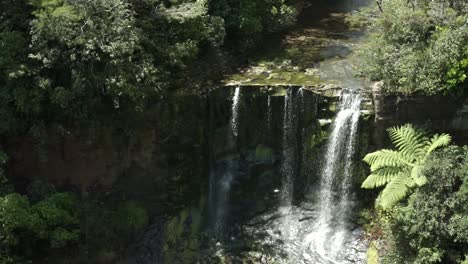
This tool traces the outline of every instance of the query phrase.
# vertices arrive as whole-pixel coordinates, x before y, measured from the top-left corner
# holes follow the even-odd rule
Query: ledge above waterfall
[[[266,85],[264,84],[245,84],[233,82],[225,84],[225,87],[232,88],[236,87],[240,87],[243,89],[259,89],[260,92],[273,96],[285,96],[287,91],[290,89],[298,89],[302,88],[302,89],[324,97],[333,98],[338,98],[344,89],[336,85],[330,84],[321,84],[310,86],[305,85],[285,84]]]

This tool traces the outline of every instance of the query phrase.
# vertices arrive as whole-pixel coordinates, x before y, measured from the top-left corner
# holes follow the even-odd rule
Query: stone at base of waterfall
[[[359,264],[364,264],[366,259],[366,255],[368,246],[368,241],[364,239],[364,231],[360,228],[356,228],[352,233],[352,237],[354,237],[357,239],[354,239],[347,244],[346,247],[348,250],[345,258],[348,263]]]

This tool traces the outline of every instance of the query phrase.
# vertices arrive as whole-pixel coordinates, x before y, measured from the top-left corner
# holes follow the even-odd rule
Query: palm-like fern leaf
[[[432,152],[438,148],[449,145],[452,139],[450,135],[446,134],[435,134],[426,145],[425,152],[426,150],[426,154],[425,158],[427,158]]]
[[[405,156],[412,159],[417,159],[425,156],[424,148],[428,140],[428,138],[421,131],[417,131],[412,125],[408,124],[403,126],[391,128],[387,130],[392,141],[396,146],[400,153]]]
[[[409,187],[414,186],[414,181],[408,177],[403,174],[399,174],[399,175],[390,181],[387,185],[382,192],[380,197],[377,203],[383,207],[381,208],[387,209],[391,207],[405,197],[409,191]]]
[[[400,167],[386,167],[378,170],[374,172],[366,178],[361,187],[363,188],[370,189],[376,188],[384,185],[388,183],[400,173],[404,172],[404,168]]]
[[[366,155],[363,160],[371,166],[371,171],[373,172],[382,168],[387,167],[411,166],[412,166],[411,160],[410,160],[399,152],[393,150],[383,149]]]
[[[422,167],[426,159],[434,149],[448,145],[451,141],[451,137],[448,134],[436,135],[429,139],[424,132],[420,131],[409,125],[406,125],[398,127],[390,128],[388,132],[392,141],[397,146],[397,151],[384,149],[368,154],[364,157],[364,161],[370,165],[371,173],[362,184],[362,188],[366,188],[370,189],[386,185],[381,194],[377,202],[385,209],[389,208],[405,197],[412,188],[426,184],[427,179],[421,172]]]

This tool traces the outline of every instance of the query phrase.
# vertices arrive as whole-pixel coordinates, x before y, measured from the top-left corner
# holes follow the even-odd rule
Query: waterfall
[[[283,217],[283,222],[281,225],[281,230],[284,238],[288,239],[290,231],[290,219],[291,215],[294,185],[295,163],[295,142],[296,138],[295,117],[294,94],[292,89],[288,89],[285,96],[284,101],[283,135],[283,161],[280,169],[282,177],[282,187],[280,195],[280,205],[279,212]]]
[[[271,99],[271,95],[268,95],[267,104],[267,131],[269,131],[270,132],[272,128],[272,110]]]
[[[230,203],[229,204],[231,190],[239,165],[237,160],[225,160],[220,162],[219,162],[212,168],[210,168],[209,200],[210,206],[210,221],[215,230],[219,233],[222,233],[224,226],[229,215]],[[231,131],[235,138],[238,136],[239,112],[239,106],[241,94],[241,87],[237,86],[233,95],[231,110],[232,108]]]
[[[353,157],[355,153],[355,149],[357,136],[358,126],[360,114],[360,106],[361,98],[357,95],[352,103],[351,108],[353,112],[350,122],[350,128],[347,142],[346,151],[345,163],[343,171],[343,176],[340,188],[340,198],[337,211],[338,213],[336,222],[339,224],[336,233],[333,243],[333,249],[340,249],[344,242],[346,238],[347,227],[346,226],[346,218],[349,214],[350,208],[352,207],[350,193],[351,185],[352,181],[352,171]]]
[[[306,236],[304,243],[314,252],[322,258],[332,262],[337,258],[342,250],[347,235],[346,218],[349,212],[350,202],[350,188],[352,165],[352,160],[355,149],[355,143],[358,127],[361,98],[359,94],[349,93],[344,93],[341,97],[339,111],[333,124],[331,134],[327,146],[325,158],[322,168],[318,205],[318,216],[312,233]],[[339,181],[341,182],[337,188]]]
[[[216,198],[215,205],[216,203],[215,212],[215,229],[218,231],[222,231],[223,228],[227,219],[229,208],[229,200],[231,189],[235,174],[236,170],[236,161],[229,160],[223,163],[222,169],[218,173],[220,176],[216,184],[216,191],[215,189]]]
[[[232,115],[231,126],[233,134],[236,138],[238,135],[238,120],[239,104],[241,87],[239,86],[237,86],[234,94],[232,106]]]

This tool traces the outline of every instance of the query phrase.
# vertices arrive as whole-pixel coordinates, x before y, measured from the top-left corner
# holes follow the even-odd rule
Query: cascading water
[[[283,222],[281,226],[281,231],[286,240],[290,234],[290,218],[292,207],[294,184],[295,164],[295,118],[294,97],[294,93],[292,89],[288,89],[285,96],[284,101],[283,137],[283,161],[281,167],[282,183],[282,187],[280,195],[280,205],[279,212],[283,217]]]
[[[270,131],[271,131],[272,118],[272,114],[271,95],[268,95],[267,104],[267,130]]]
[[[351,106],[353,113],[350,122],[350,129],[347,142],[346,150],[345,165],[343,171],[343,175],[342,182],[340,188],[340,198],[338,206],[338,210],[337,221],[339,225],[337,229],[335,239],[333,244],[333,248],[340,249],[344,242],[346,238],[347,230],[349,230],[346,225],[347,224],[346,219],[352,207],[350,193],[351,188],[352,172],[353,157],[355,153],[355,149],[357,136],[359,119],[360,115],[359,106],[360,108],[361,99],[359,95],[355,95],[355,98]]]
[[[228,160],[221,165],[219,170],[216,174],[220,176],[215,185],[217,190],[214,190],[215,196],[215,215],[214,213],[215,221],[215,230],[222,231],[223,228],[227,219],[229,208],[229,201],[230,193],[235,174],[236,168],[236,161]]]
[[[237,86],[234,94],[232,106],[232,118],[231,122],[232,132],[235,137],[239,136],[238,135],[238,120],[239,102],[240,98],[241,88],[240,86]]]
[[[312,232],[306,236],[304,243],[312,253],[317,255],[323,260],[334,263],[338,263],[344,242],[348,234],[348,230],[346,227],[346,217],[349,211],[351,205],[349,201],[352,163],[352,157],[354,153],[354,148],[359,118],[361,98],[359,94],[351,93],[345,93],[341,97],[340,109],[333,124],[331,135],[328,142],[321,178],[319,195],[318,210],[318,216]],[[342,184],[337,186],[340,179]]]
[[[222,231],[228,216],[229,208],[229,200],[232,184],[235,178],[237,170],[239,165],[237,160],[225,160],[225,161],[218,163],[212,171],[210,177],[210,198],[212,223],[216,231]],[[235,138],[238,136],[238,127],[239,105],[241,94],[241,87],[237,86],[233,95],[231,110],[232,108],[231,131]]]

